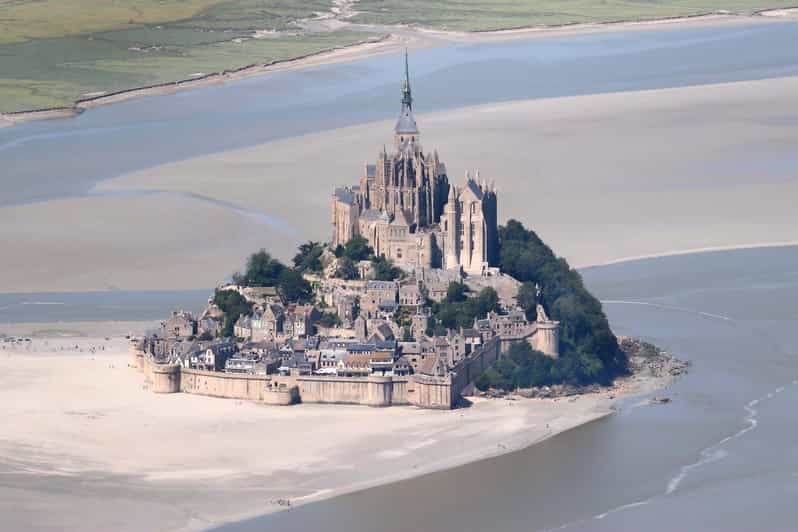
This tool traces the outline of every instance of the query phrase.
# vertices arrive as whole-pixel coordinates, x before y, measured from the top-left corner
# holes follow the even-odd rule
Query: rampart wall
[[[178,365],[158,364],[135,345],[131,347],[132,365],[141,370],[152,391],[156,393],[187,393],[217,397],[246,400],[276,405],[290,405],[298,402],[313,403],[356,404],[380,407],[399,405],[413,405],[423,408],[450,409],[456,406],[461,392],[492,363],[497,359],[501,352],[501,341],[493,339],[456,366],[451,374],[445,377],[438,377],[418,374],[409,376],[386,376],[372,375],[367,377],[305,376],[264,376],[216,372],[184,368]]]

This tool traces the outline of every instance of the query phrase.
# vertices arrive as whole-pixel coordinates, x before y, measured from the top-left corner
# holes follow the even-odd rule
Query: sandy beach
[[[629,257],[659,255],[687,250],[787,243],[798,241],[798,216],[793,203],[798,191],[791,159],[798,140],[791,94],[798,92],[798,77],[684,88],[513,102],[418,116],[424,147],[438,150],[452,181],[458,183],[467,169],[480,169],[482,178],[496,181],[500,200],[500,221],[514,216],[536,230],[556,251],[577,266],[606,263]],[[155,289],[212,287],[240,266],[247,255],[261,246],[288,260],[299,241],[329,239],[329,197],[335,185],[356,183],[366,159],[390,139],[391,120],[274,142],[157,167],[100,183],[98,193],[115,194],[44,202],[0,209],[0,247],[16,251],[6,256],[0,292],[108,289]],[[48,267],[58,249],[58,270]],[[130,194],[142,190],[167,193]]]
[[[6,526],[17,524],[42,530],[194,530],[245,517],[264,514],[296,505],[517,450],[561,432],[612,413],[612,400],[604,393],[559,400],[477,399],[471,408],[442,412],[403,407],[380,409],[354,406],[302,405],[291,407],[268,407],[245,402],[181,394],[157,396],[146,389],[141,374],[128,366],[126,331],[141,330],[145,324],[121,323],[0,325],[3,334],[33,335],[31,342],[9,343],[0,341],[0,435],[0,509]],[[664,383],[645,380],[627,383],[618,396],[649,390]],[[134,507],[139,518],[135,523],[125,518]]]

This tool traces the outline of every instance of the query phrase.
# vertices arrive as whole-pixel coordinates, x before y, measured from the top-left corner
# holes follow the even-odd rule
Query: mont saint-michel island
[[[685,366],[648,344],[628,339],[620,346],[598,302],[584,287],[580,277],[533,232],[514,219],[498,225],[500,196],[495,180],[483,178],[477,169],[458,180],[449,176],[445,162],[436,150],[425,149],[414,113],[408,58],[406,53],[400,107],[391,145],[378,148],[375,162],[363,165],[357,183],[335,187],[331,202],[332,237],[328,243],[310,242],[302,244],[288,266],[261,249],[249,257],[244,271],[217,287],[202,314],[175,311],[158,328],[132,342],[133,365],[143,371],[148,387],[155,393],[189,393],[287,406],[305,402],[381,406],[408,405],[428,409],[451,409],[470,404],[466,396],[498,396],[521,390],[528,397],[553,397],[595,392],[632,373],[629,357],[635,355],[637,368],[661,378],[679,374]]]
[[[126,0],[14,0],[0,8],[0,323],[0,529],[16,532],[482,532],[795,531],[797,352],[795,345],[798,248],[798,11],[793,0],[458,0]]]

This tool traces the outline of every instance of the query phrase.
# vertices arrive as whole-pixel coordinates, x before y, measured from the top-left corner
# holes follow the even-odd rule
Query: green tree
[[[447,303],[458,303],[466,300],[467,298],[468,287],[464,283],[460,282],[453,281],[448,285],[446,299]]]
[[[295,269],[300,272],[312,272],[317,273],[322,271],[323,267],[321,260],[323,250],[323,246],[317,242],[309,241],[300,245],[297,253],[292,260]]]
[[[587,291],[578,272],[572,269],[564,259],[556,257],[552,251],[533,231],[527,230],[517,220],[511,220],[499,230],[500,244],[500,266],[503,271],[529,286],[538,283],[541,288],[540,296],[533,301],[542,305],[552,318],[561,322],[560,356],[552,366],[547,384],[566,382],[581,384],[597,382],[607,384],[616,376],[627,373],[628,362],[625,355],[619,348],[599,301]],[[523,295],[519,293],[519,302],[529,314],[532,308],[531,288],[527,287]]]
[[[358,278],[359,276],[358,268],[352,260],[346,257],[342,257],[338,259],[337,268],[334,275],[337,278],[348,280],[353,280]]]
[[[295,270],[291,269],[284,269],[279,275],[277,282],[279,294],[284,303],[306,303],[312,300],[313,294],[311,285],[303,278],[302,274]]]
[[[356,235],[344,245],[342,255],[355,262],[369,259],[373,255],[373,250],[369,245],[367,239],[360,235]]]
[[[214,302],[224,313],[224,317],[222,329],[222,336],[229,337],[233,336],[233,329],[236,322],[241,315],[249,315],[252,311],[252,306],[239,292],[232,290],[217,290],[214,295]]]
[[[383,256],[378,257],[372,257],[371,261],[372,265],[372,276],[374,280],[387,281],[391,281],[399,279],[404,275],[401,269],[393,265],[394,264]]]
[[[330,312],[325,312],[321,314],[321,315],[317,321],[316,320],[317,325],[324,327],[335,327],[339,326],[343,323],[340,318],[337,314]]]
[[[260,287],[269,286],[277,286],[278,281],[280,274],[287,268],[281,263],[275,259],[268,253],[262,249],[248,257],[245,273],[241,275],[234,276],[234,281],[244,286],[256,286]]]
[[[433,306],[433,314],[438,325],[444,328],[450,329],[467,328],[472,326],[475,318],[483,317],[489,312],[495,312],[500,310],[499,297],[495,290],[489,287],[482,289],[476,297],[468,297],[466,285],[454,282],[449,285],[446,298],[438,304]]]
[[[516,298],[517,303],[525,312],[527,319],[531,321],[535,320],[537,316],[536,310],[537,306],[537,291],[535,283],[529,282],[523,282],[519,288]]]

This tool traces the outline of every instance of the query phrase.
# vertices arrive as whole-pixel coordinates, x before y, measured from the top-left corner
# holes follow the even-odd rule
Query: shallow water
[[[394,55],[269,75],[175,94],[134,100],[88,111],[75,119],[37,122],[0,129],[0,206],[86,194],[97,181],[144,168],[201,155],[393,116],[398,106],[401,59]],[[410,63],[418,113],[503,101],[685,86],[798,75],[798,22],[733,26],[682,28],[652,31],[552,37],[522,41],[469,45],[451,45],[414,52]]]
[[[197,313],[204,308],[212,289],[203,290],[133,291],[120,290],[89,292],[74,292],[0,293],[0,323],[42,323],[88,321],[150,321],[164,319],[170,311],[181,309]]]
[[[225,532],[314,530],[367,531],[435,530],[441,532],[471,530],[531,531],[544,530],[725,530],[794,530],[797,514],[793,502],[798,491],[798,429],[795,425],[794,405],[798,399],[798,354],[793,333],[798,323],[794,302],[798,296],[798,247],[712,253],[639,261],[583,271],[588,287],[607,302],[605,306],[616,334],[639,335],[693,362],[691,372],[663,393],[674,400],[668,405],[640,406],[639,398],[625,402],[616,415],[576,429],[522,451],[454,469],[307,505],[287,512],[219,528]]]

